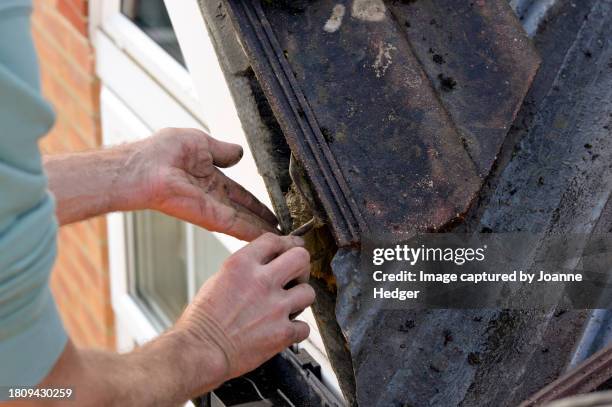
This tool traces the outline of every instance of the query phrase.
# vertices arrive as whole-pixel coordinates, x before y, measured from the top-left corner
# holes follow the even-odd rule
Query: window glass
[[[163,0],[121,0],[121,12],[138,26],[142,30],[155,42],[159,45],[184,67],[185,65],[184,59]]]
[[[211,232],[201,228],[195,228],[194,238],[195,274],[195,280],[196,290],[211,276],[219,270],[221,265],[224,261],[231,253]]]
[[[219,270],[222,263],[230,255],[230,251],[210,232],[204,229],[195,227],[193,237],[192,263],[194,275],[189,276],[187,238],[186,223],[154,211],[138,211],[127,217],[128,237],[130,244],[129,256],[130,260],[130,291],[144,307],[155,323],[162,329],[171,325],[181,314],[189,299],[189,280],[194,286],[196,292],[206,280]]]
[[[188,300],[187,279],[187,270],[185,238],[185,224],[175,219],[153,211],[141,211],[133,214],[132,219],[133,235],[131,239],[133,247],[132,276],[130,283],[133,293],[147,308],[159,323],[164,327],[168,326],[179,317]]]

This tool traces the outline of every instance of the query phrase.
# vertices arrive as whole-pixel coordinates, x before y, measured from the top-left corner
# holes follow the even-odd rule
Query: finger
[[[224,168],[232,166],[239,162],[243,155],[243,150],[240,145],[221,141],[216,139],[211,136],[207,135],[209,149],[212,156],[214,165]]]
[[[252,203],[251,207],[260,213],[256,213],[230,198],[231,183],[239,185],[227,177],[218,169],[214,167],[214,176],[208,179],[199,179],[194,176],[194,184],[202,188],[202,199],[206,201],[215,201],[230,208],[231,218],[226,211],[220,219],[225,219],[224,224],[229,225],[230,221],[234,222],[235,212],[240,213],[240,220],[250,221],[257,226],[264,224],[266,225],[261,228],[265,231],[275,231],[278,223],[275,216],[260,202],[253,196],[245,190],[246,194],[251,196]],[[236,233],[241,233],[244,224],[240,222],[233,226],[237,229]],[[258,233],[245,240],[252,240],[262,234]],[[226,229],[220,231],[227,233]]]
[[[310,269],[310,256],[308,251],[302,247],[293,247],[280,255],[273,260],[269,262],[265,272],[271,274],[271,277],[278,287],[285,287],[291,280],[296,280],[300,283],[304,283],[308,282]]]
[[[307,339],[310,333],[310,328],[308,324],[302,321],[293,321],[289,323],[293,325],[293,335],[294,337],[291,343],[296,343],[301,342],[306,339]]]
[[[266,233],[253,241],[248,245],[239,250],[252,258],[260,264],[266,264],[281,254],[292,248],[303,245],[304,243],[303,239],[290,236],[280,236],[269,233]]]
[[[241,207],[232,203],[231,201],[223,202],[220,201],[201,190],[195,189],[196,195],[191,198],[185,200],[180,211],[166,211],[166,213],[204,228],[211,231],[218,232],[230,235],[245,241],[251,241],[267,232],[279,234],[279,231],[268,223]]]
[[[315,299],[315,292],[313,288],[308,284],[299,284],[292,288],[287,291],[286,298],[288,310],[289,310],[288,315],[294,315],[301,312],[308,307],[312,305]]]
[[[213,199],[213,206],[217,216],[213,215],[213,219],[218,219],[219,221],[215,231],[227,234],[235,237],[241,240],[248,241],[252,241],[266,233],[278,234],[279,232],[276,228],[250,212],[239,206],[231,204],[231,202],[223,203]]]
[[[278,220],[272,211],[247,190],[239,184],[225,175],[221,173],[222,178],[226,186],[226,190],[228,198],[252,212],[274,226],[278,224]]]

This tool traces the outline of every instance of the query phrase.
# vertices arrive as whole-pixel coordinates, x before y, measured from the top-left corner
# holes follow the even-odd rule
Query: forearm
[[[139,209],[144,204],[138,199],[143,195],[141,190],[143,183],[134,172],[131,164],[135,153],[133,145],[125,145],[112,148],[78,153],[62,154],[43,157],[44,166],[49,179],[49,188],[56,200],[56,214],[61,225],[67,224],[110,212]]]
[[[275,215],[254,196],[218,169],[235,165],[242,156],[242,148],[238,145],[219,141],[196,129],[184,129],[168,128],[142,140],[107,149],[80,153],[46,156],[43,161],[49,180],[49,188],[56,198],[57,216],[61,225],[116,211],[127,211],[151,209],[210,230],[228,234],[243,240],[252,240],[266,232],[277,232],[277,221]]]
[[[39,388],[72,388],[74,396],[68,400],[56,400],[51,404],[47,399],[40,404],[47,406],[72,406],[76,400],[78,406],[122,405],[139,406],[174,406],[179,405],[196,396],[213,389],[224,380],[223,372],[216,364],[216,349],[201,346],[196,353],[186,351],[190,345],[181,335],[165,334],[141,348],[124,355],[103,351],[79,350],[69,343],[50,374],[39,384]],[[201,363],[194,363],[194,356],[201,359]]]

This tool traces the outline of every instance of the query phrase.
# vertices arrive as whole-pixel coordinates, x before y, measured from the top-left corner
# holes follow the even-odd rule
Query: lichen
[[[305,246],[311,256],[311,277],[325,281],[327,289],[332,292],[336,292],[336,282],[331,270],[331,261],[337,250],[333,237],[329,229],[325,223],[318,219],[314,228],[304,236]],[[285,199],[293,222],[293,230],[313,218],[313,214],[307,203],[297,190],[293,183],[289,190],[285,195]]]
[[[382,0],[354,0],[352,7],[352,16],[360,20],[374,22],[381,21],[385,18],[385,14],[386,8]]]
[[[337,31],[341,27],[343,18],[345,14],[345,6],[341,4],[336,4],[333,8],[332,13],[330,17],[324,25],[323,30],[329,33],[333,33]]]

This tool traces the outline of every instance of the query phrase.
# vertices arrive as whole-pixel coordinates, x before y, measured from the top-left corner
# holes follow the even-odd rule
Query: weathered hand
[[[241,159],[243,152],[241,146],[216,140],[200,130],[192,129],[166,128],[145,140],[129,145],[131,153],[127,166],[135,171],[145,184],[141,191],[146,197],[145,208],[154,209],[213,231],[222,232],[244,240],[252,240],[265,232],[274,232],[277,221],[273,213],[255,197],[241,186],[223,174],[217,167],[225,168],[234,165]]]
[[[216,348],[219,352],[206,355],[207,360],[201,365],[213,367],[223,381],[248,372],[291,344],[306,339],[309,334],[309,327],[305,322],[291,320],[290,316],[297,314],[312,304],[316,294],[308,283],[310,257],[301,238],[289,236],[279,236],[267,233],[235,253],[227,259],[219,271],[203,285],[176,325],[174,331],[184,334],[193,349]],[[287,284],[292,281],[297,283],[289,288]]]
[[[175,325],[162,335],[127,354],[119,355],[107,352],[78,349],[70,342],[47,377],[38,385],[42,388],[74,388],[78,406],[120,405],[157,406],[183,405],[187,400],[211,391],[227,380],[252,370],[291,344],[307,339],[310,327],[304,322],[291,320],[291,316],[311,305],[315,297],[314,289],[307,284],[309,273],[309,254],[303,247],[304,241],[300,238],[266,233],[228,258],[217,273],[206,281]],[[75,400],[69,400],[66,405],[73,404]]]

